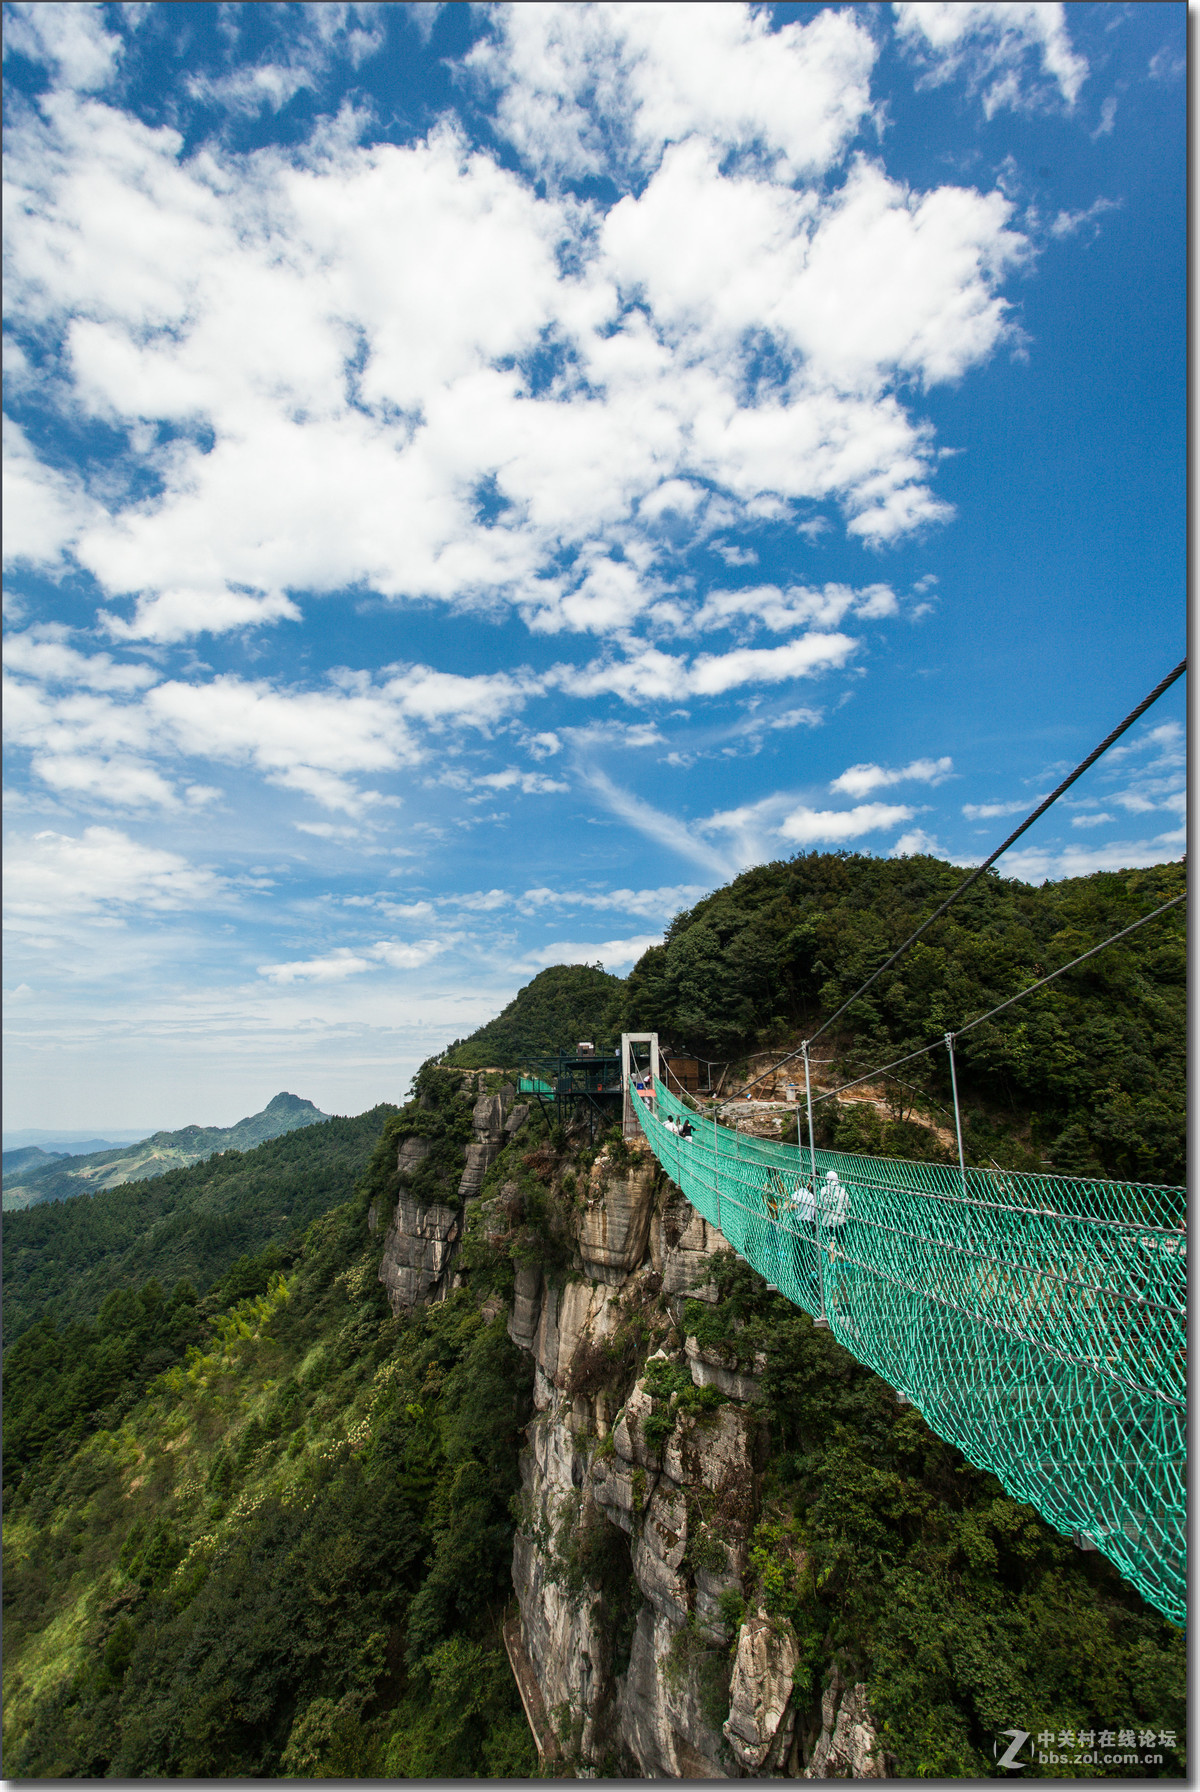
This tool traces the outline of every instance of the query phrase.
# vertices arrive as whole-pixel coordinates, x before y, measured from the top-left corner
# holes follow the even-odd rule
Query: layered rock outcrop
[[[790,1628],[759,1610],[740,1615],[750,1540],[760,1506],[766,1439],[755,1401],[765,1361],[740,1366],[680,1331],[683,1296],[713,1301],[713,1258],[728,1245],[658,1172],[647,1150],[636,1147],[617,1165],[602,1154],[592,1167],[577,1225],[584,1278],[546,1284],[538,1272],[519,1271],[509,1334],[534,1356],[536,1414],[522,1459],[523,1519],[515,1545],[513,1574],[523,1650],[564,1751],[581,1772],[693,1779],[753,1777],[877,1777],[885,1770],[862,1687],[846,1690],[836,1678],[820,1712],[798,1709],[793,1678],[799,1652]],[[650,1340],[651,1350],[618,1410],[603,1364],[618,1361],[631,1327]],[[694,1387],[715,1389],[722,1401],[687,1412],[653,1392],[687,1371]]]
[[[696,1779],[754,1777],[885,1778],[886,1768],[862,1685],[846,1688],[835,1672],[818,1713],[806,1685],[798,1703],[796,1640],[786,1624],[744,1604],[751,1537],[760,1509],[767,1436],[757,1399],[766,1362],[703,1344],[681,1326],[685,1298],[715,1302],[714,1259],[729,1246],[665,1177],[642,1140],[597,1156],[580,1188],[544,1148],[519,1162],[479,1210],[482,1234],[500,1250],[524,1220],[522,1175],[537,1174],[570,1219],[573,1270],[518,1262],[509,1308],[508,1335],[532,1357],[534,1414],[521,1460],[521,1519],[514,1545],[513,1582],[519,1608],[505,1635],[542,1753],[560,1752],[577,1774]],[[435,1297],[455,1279],[453,1253],[490,1167],[525,1117],[510,1086],[486,1092],[479,1081],[456,1203],[419,1201],[408,1184],[430,1150],[424,1139],[408,1138],[398,1153],[400,1191],[380,1270],[395,1310]]]
[[[514,1104],[516,1091],[508,1082],[492,1093],[484,1089],[482,1072],[476,1080],[477,1097],[472,1114],[472,1138],[465,1149],[463,1166],[454,1203],[421,1199],[410,1187],[416,1172],[432,1151],[430,1138],[410,1135],[399,1144],[397,1159],[398,1199],[385,1239],[379,1279],[384,1284],[393,1312],[400,1313],[439,1295],[448,1283],[452,1255],[463,1234],[466,1206],[479,1198],[485,1175],[505,1144],[527,1119],[529,1104]],[[420,1108],[430,1111],[423,1100]]]

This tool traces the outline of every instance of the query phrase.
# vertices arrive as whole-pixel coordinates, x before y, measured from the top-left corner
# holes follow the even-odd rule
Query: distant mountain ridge
[[[261,1111],[226,1128],[192,1125],[173,1131],[159,1131],[136,1144],[31,1164],[5,1176],[3,1206],[7,1212],[160,1175],[168,1170],[187,1167],[223,1150],[246,1151],[283,1134],[330,1118],[311,1102],[288,1092],[279,1092]]]
[[[15,1150],[35,1146],[49,1153],[79,1155],[104,1149],[114,1149],[140,1142],[149,1136],[151,1128],[127,1129],[105,1127],[88,1131],[65,1129],[30,1128],[4,1131],[2,1147],[5,1156]]]
[[[66,1156],[64,1152],[44,1149],[34,1145],[11,1150],[5,1150],[2,1155],[2,1168],[5,1175],[13,1175],[19,1172],[26,1173],[36,1168],[41,1168]],[[106,1145],[110,1142],[95,1140],[95,1144],[98,1148]]]

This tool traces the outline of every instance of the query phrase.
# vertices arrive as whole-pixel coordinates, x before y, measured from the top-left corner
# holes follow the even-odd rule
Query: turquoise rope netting
[[[1186,1623],[1186,1273],[1185,1190],[971,1169],[947,1166],[815,1151],[818,1188],[833,1170],[842,1188],[812,1201],[810,1151],[737,1133],[690,1111],[658,1082],[653,1112],[636,1094],[630,1097],[652,1151],[692,1205],[782,1294],[827,1325],[841,1344],[913,1402],[931,1427],[1064,1534],[1083,1534],[1174,1624]],[[691,1120],[694,1137],[682,1140],[665,1126],[667,1117]]]

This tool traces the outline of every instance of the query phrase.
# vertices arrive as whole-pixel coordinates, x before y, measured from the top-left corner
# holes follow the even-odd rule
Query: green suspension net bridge
[[[698,1115],[655,1078],[629,1101],[656,1158],[690,1202],[742,1258],[918,1409],[931,1428],[1061,1532],[1105,1553],[1152,1605],[1181,1627],[1186,1613],[1186,1248],[1184,1190],[857,1156],[756,1138]],[[692,1137],[680,1137],[670,1126],[687,1122]]]
[[[639,1124],[659,1162],[690,1202],[741,1257],[919,1410],[932,1429],[1082,1547],[1101,1550],[1152,1605],[1178,1626],[1186,1623],[1186,1190],[965,1166],[954,1059],[955,1033],[947,1033],[958,1145],[958,1165],[906,1162],[814,1148],[809,1046],[836,1023],[899,958],[1186,670],[1183,660],[809,1037],[801,1048],[808,1096],[808,1144],[801,1147],[747,1135],[700,1115],[673,1095],[660,1075],[656,1036],[627,1034],[621,1043],[626,1129]],[[1181,895],[959,1029],[967,1033],[1185,899]],[[640,1080],[632,1056],[639,1040],[651,1040],[649,1075]],[[881,1076],[935,1048],[936,1041],[869,1075]]]

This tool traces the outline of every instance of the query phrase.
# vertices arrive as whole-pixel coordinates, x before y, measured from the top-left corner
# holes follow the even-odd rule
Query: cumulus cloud
[[[1030,811],[1044,798],[1038,796],[1031,798],[1024,798],[1011,801],[997,801],[980,804],[962,804],[962,813],[966,819],[972,821],[989,820]]]
[[[41,921],[61,915],[80,915],[139,910],[162,912],[193,907],[213,899],[223,889],[223,880],[207,869],[196,867],[176,853],[139,843],[118,829],[93,825],[76,837],[49,831],[8,841],[6,852],[5,902],[10,915]]]
[[[20,567],[23,563],[44,568],[59,564],[65,551],[73,547],[85,525],[97,515],[97,507],[89,498],[77,478],[54,469],[38,459],[22,429],[8,417],[3,418],[3,503],[5,518],[3,553],[5,567]]]
[[[1000,109],[1029,110],[1046,105],[1051,95],[1072,108],[1090,69],[1086,59],[1073,49],[1067,27],[1067,9],[1052,0],[896,0],[894,7],[897,35],[927,71],[926,78],[933,85],[963,74],[970,92],[979,93],[985,114],[990,120]]]
[[[258,975],[275,984],[338,982],[384,965],[394,969],[409,970],[421,967],[446,949],[446,942],[434,938],[414,942],[380,941],[371,946],[358,949],[340,947],[309,959],[258,965]]]
[[[830,789],[854,797],[865,796],[875,789],[907,782],[921,782],[936,786],[952,774],[953,762],[948,755],[937,759],[923,758],[915,760],[900,768],[886,768],[870,763],[859,764],[849,768],[832,781]]]
[[[936,857],[945,860],[951,856],[935,837],[922,829],[912,829],[901,835],[890,850],[889,856],[893,858],[919,854]]]
[[[836,844],[888,828],[913,819],[914,811],[910,806],[868,803],[843,811],[815,810],[802,805],[793,810],[783,821],[779,830],[783,837],[801,846],[811,846],[819,843]]]
[[[780,163],[784,175],[820,171],[835,161],[870,109],[869,77],[878,51],[870,34],[850,12],[823,11],[809,24],[790,23],[773,32],[766,16],[739,5],[716,3],[689,9],[659,5],[497,6],[489,10],[493,34],[470,51],[466,65],[496,96],[499,127],[529,162],[550,175],[616,174],[625,179],[656,166],[666,145],[700,133],[729,150],[756,151]]]
[[[474,781],[479,786],[494,790],[518,789],[524,794],[549,794],[566,792],[571,788],[567,782],[551,778],[542,774],[521,771],[511,767],[501,771],[476,777]]]
[[[414,728],[435,729],[454,722],[483,732],[522,705],[537,682],[507,674],[455,675],[420,665],[386,669],[378,676],[342,669],[316,689],[292,689],[231,674],[191,680],[165,679],[151,666],[115,662],[108,654],[81,654],[56,635],[34,629],[8,636],[4,727],[9,744],[31,750],[33,771],[56,790],[90,794],[103,801],[168,806],[179,800],[167,778],[167,760],[193,758],[249,767],[272,783],[301,792],[327,808],[358,815],[374,805],[397,800],[357,782],[362,775],[389,774],[421,762],[426,750]],[[501,788],[516,780],[531,794],[568,788],[540,773],[501,773]],[[210,800],[185,793],[185,801]]]
[[[43,0],[11,0],[5,8],[4,31],[4,56],[16,53],[47,67],[58,86],[88,91],[104,88],[112,78],[123,47],[121,37],[105,29],[104,7],[89,0],[72,0],[72,4],[46,5]]]
[[[1029,881],[1052,880],[1089,875],[1095,872],[1145,867],[1177,860],[1186,848],[1186,829],[1175,829],[1150,839],[1108,842],[1093,848],[1071,844],[1022,849],[1009,853],[1001,862],[1003,874]]]
[[[648,646],[626,643],[629,658],[598,663],[584,668],[556,668],[547,680],[580,697],[610,692],[629,702],[679,700],[692,696],[718,696],[746,685],[779,683],[843,665],[859,645],[851,636],[812,633],[777,648],[739,648],[723,654],[700,654],[690,661]]]
[[[867,112],[873,40],[849,11],[771,30],[766,15],[736,5],[496,9],[474,71],[499,83],[502,115],[533,154],[546,129],[576,157],[633,155],[644,180],[610,206],[540,192],[444,125],[410,145],[329,140],[297,152],[185,154],[181,136],[96,101],[61,93],[13,130],[9,323],[57,346],[62,402],[126,434],[129,499],[117,479],[86,494],[16,446],[15,551],[43,560],[68,553],[100,584],[113,639],[161,642],[295,620],[301,594],[370,589],[390,599],[516,609],[534,629],[617,634],[637,625],[679,549],[724,531],[833,505],[861,540],[888,543],[949,515],[931,487],[937,454],[929,426],[910,415],[900,389],[957,379],[992,353],[1008,328],[1000,282],[1026,251],[1003,195],[950,186],[914,193],[861,157],[838,184],[821,181]],[[782,593],[771,627],[825,629],[840,599]],[[883,586],[850,604],[865,616],[891,613]]]
[[[689,623],[698,631],[741,625],[751,629],[761,626],[779,634],[806,627],[836,628],[848,614],[868,620],[894,616],[899,608],[894,592],[886,584],[875,584],[858,591],[843,584],[831,583],[820,589],[792,587],[783,590],[773,585],[709,592]]]
[[[661,932],[596,942],[557,941],[524,953],[521,963],[531,969],[554,964],[589,964],[599,961],[609,971],[627,971],[647,949],[663,942]]]

